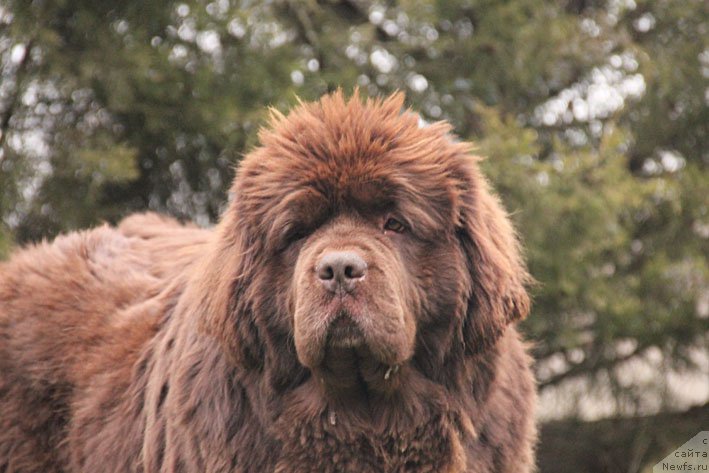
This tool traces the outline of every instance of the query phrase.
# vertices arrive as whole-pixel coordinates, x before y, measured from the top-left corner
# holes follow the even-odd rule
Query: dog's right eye
[[[286,239],[289,244],[292,243],[296,242],[308,236],[308,232],[302,229],[298,229],[293,231],[288,234],[287,239]]]
[[[288,248],[292,245],[302,240],[307,237],[309,233],[306,229],[302,228],[290,228],[285,231],[280,245],[278,249],[280,251],[286,250]]]

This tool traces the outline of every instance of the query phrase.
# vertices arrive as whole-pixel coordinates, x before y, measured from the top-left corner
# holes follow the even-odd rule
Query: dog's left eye
[[[403,233],[406,229],[405,225],[399,221],[394,218],[388,218],[384,225],[384,231],[391,231],[397,233]]]

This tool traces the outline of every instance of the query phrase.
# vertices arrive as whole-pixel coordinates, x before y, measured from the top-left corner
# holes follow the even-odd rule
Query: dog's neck
[[[328,400],[336,402],[340,401],[356,405],[363,404],[393,395],[400,386],[401,377],[399,371],[401,366],[385,364],[374,357],[369,349],[365,346],[354,347],[327,347],[321,365],[310,370],[315,381],[322,389],[322,393]]]
[[[245,377],[243,384],[256,407],[262,425],[281,446],[277,469],[278,473],[369,471],[374,472],[421,471],[451,472],[464,470],[466,445],[476,436],[471,420],[474,409],[471,389],[464,387],[460,380],[443,380],[451,373],[466,373],[465,369],[451,362],[446,369],[441,368],[433,379],[414,358],[400,365],[390,366],[377,361],[365,348],[342,349],[328,349],[321,367],[309,370],[298,363],[295,352],[277,362],[264,362],[260,370],[242,372]]]
[[[316,471],[329,472],[376,472],[423,471],[451,472],[464,470],[465,460],[464,445],[474,434],[469,418],[462,405],[458,406],[457,401],[449,398],[442,388],[419,376],[405,365],[396,376],[404,381],[407,389],[394,389],[387,392],[367,391],[361,384],[355,392],[348,392],[325,385],[318,378],[311,378],[300,386],[275,400],[280,406],[274,417],[272,431],[282,446],[276,473],[295,473]]]
[[[328,352],[324,367],[310,372],[301,383],[275,391],[267,368],[259,374],[252,373],[246,385],[248,389],[254,389],[254,401],[262,404],[257,410],[267,415],[260,420],[281,445],[277,472],[294,473],[318,471],[333,472],[463,471],[466,459],[464,446],[476,436],[470,418],[470,399],[454,394],[443,385],[427,378],[409,362],[394,369],[354,350]]]

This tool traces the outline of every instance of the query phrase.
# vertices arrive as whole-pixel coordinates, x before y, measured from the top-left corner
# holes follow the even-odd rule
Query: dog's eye
[[[305,229],[299,228],[289,228],[284,230],[282,235],[279,239],[280,243],[277,245],[276,250],[278,252],[284,251],[293,245],[299,242],[309,236],[309,232]]]
[[[288,234],[286,239],[287,243],[294,243],[308,236],[308,232],[304,229],[295,229],[291,231]]]
[[[394,218],[388,218],[384,225],[384,231],[391,231],[397,233],[403,233],[406,229],[405,225],[399,221]]]

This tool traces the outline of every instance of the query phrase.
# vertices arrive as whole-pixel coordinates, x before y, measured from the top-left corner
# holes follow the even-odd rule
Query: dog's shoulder
[[[192,224],[184,224],[171,217],[150,212],[130,215],[119,223],[116,230],[122,235],[131,239],[132,243],[144,256],[146,260],[150,262],[150,272],[161,278],[173,278],[189,269],[205,254],[212,235],[212,230],[200,228]]]
[[[68,286],[75,285],[76,289],[80,289],[91,279],[99,280],[106,277],[106,273],[116,272],[130,265],[129,243],[125,237],[109,226],[104,225],[97,228],[60,235],[52,241],[44,241],[21,248],[12,253],[9,260],[0,264],[0,287],[5,289],[14,288],[18,290],[23,286],[46,289],[64,280]],[[0,288],[0,299],[4,294]]]
[[[210,231],[182,225],[172,219],[154,214],[136,214],[125,219],[116,228],[105,224],[95,228],[63,234],[51,241],[44,241],[21,248],[12,253],[8,261],[0,263],[0,306],[7,312],[14,308],[24,312],[41,308],[52,314],[63,308],[73,312],[90,308],[103,313],[138,302],[158,292],[190,267],[199,258],[208,242]]]

